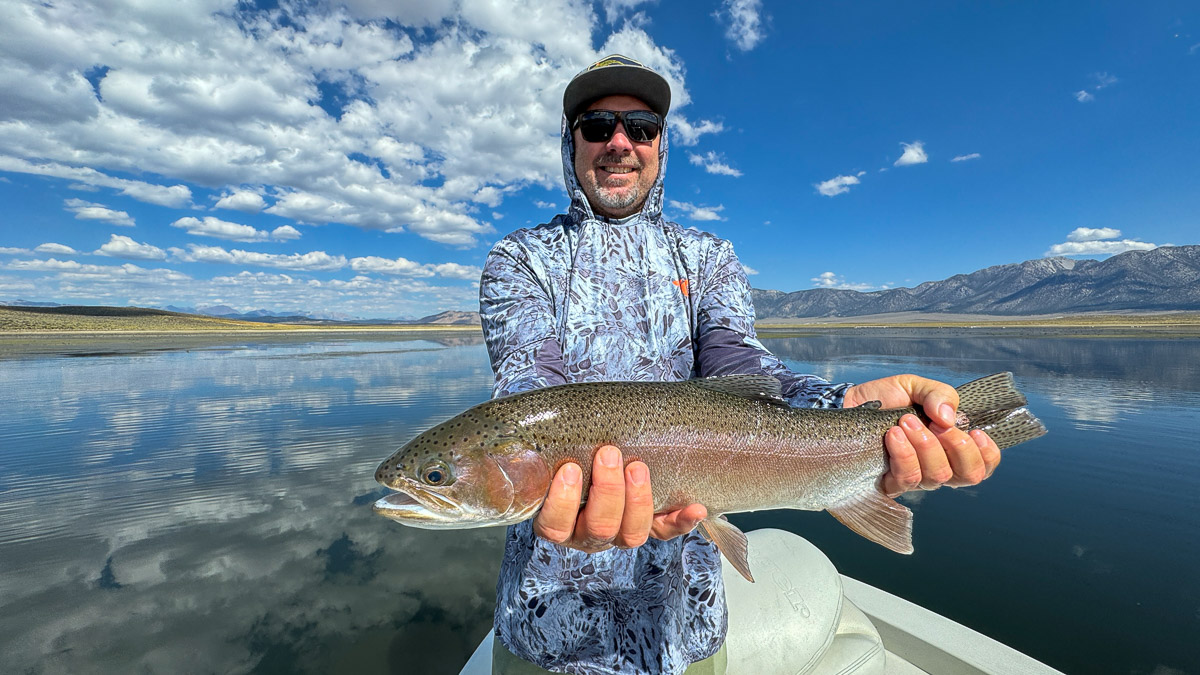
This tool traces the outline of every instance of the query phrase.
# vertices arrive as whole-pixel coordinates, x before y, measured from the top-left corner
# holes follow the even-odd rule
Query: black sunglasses
[[[591,110],[581,113],[575,121],[571,129],[579,129],[584,140],[593,143],[608,142],[615,132],[617,122],[620,121],[630,139],[636,142],[650,142],[660,134],[663,119],[656,113],[644,110],[624,111]]]

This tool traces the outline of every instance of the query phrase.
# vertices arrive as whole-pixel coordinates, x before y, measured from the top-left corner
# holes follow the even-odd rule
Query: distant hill
[[[423,317],[410,322],[416,324],[459,325],[473,325],[477,326],[481,324],[478,312],[456,311],[446,311],[436,314]]]
[[[902,312],[1013,315],[1033,315],[1059,313],[1135,311],[1200,311],[1200,246],[1193,245],[1127,252],[1102,260],[1079,260],[1057,257],[991,267],[939,281],[925,282],[913,288],[900,288],[869,292],[833,289],[816,289],[792,292],[754,289],[752,293],[758,319],[785,318],[847,317]]]

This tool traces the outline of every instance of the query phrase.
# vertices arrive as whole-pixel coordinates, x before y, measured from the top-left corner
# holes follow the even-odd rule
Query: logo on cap
[[[633,66],[646,68],[645,65],[622,55],[610,55],[588,67],[586,72],[600,68],[611,66]]]

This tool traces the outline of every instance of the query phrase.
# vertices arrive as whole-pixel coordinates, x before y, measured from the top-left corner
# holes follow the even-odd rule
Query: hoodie
[[[480,289],[482,327],[495,376],[494,397],[572,381],[677,381],[693,377],[753,373],[776,376],[792,406],[838,408],[847,385],[833,385],[818,377],[792,373],[755,338],[750,286],[729,241],[664,220],[662,211],[669,134],[664,123],[659,151],[659,173],[639,213],[619,221],[596,216],[575,174],[573,133],[564,116],[561,127],[564,180],[571,202],[567,212],[541,226],[515,231],[496,244],[485,263]],[[688,665],[713,655],[724,641],[728,621],[718,550],[696,532],[668,541],[652,539],[634,550],[612,549],[590,555],[535,537],[531,520],[509,527],[497,590],[495,636],[514,654],[549,670],[590,675],[618,673],[682,673]]]

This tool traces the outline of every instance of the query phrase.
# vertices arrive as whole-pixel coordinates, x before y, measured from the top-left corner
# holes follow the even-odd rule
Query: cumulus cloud
[[[714,17],[726,26],[725,37],[743,52],[751,50],[759,44],[765,37],[765,27],[760,13],[762,6],[761,0],[722,0],[720,8],[714,13]]]
[[[1095,228],[1079,227],[1068,234],[1066,242],[1054,244],[1043,255],[1047,257],[1060,256],[1114,255],[1131,250],[1152,250],[1160,245],[1131,239],[1116,239],[1122,235],[1120,230],[1113,228]]]
[[[89,11],[83,22],[77,5],[53,3],[6,14],[6,34],[23,36],[20,49],[8,50],[0,88],[20,100],[5,101],[12,119],[0,123],[0,169],[51,176],[121,192],[144,201],[177,207],[191,205],[190,188],[115,178],[131,173],[218,190],[217,208],[271,213],[306,223],[331,223],[413,234],[454,246],[472,246],[495,229],[476,215],[479,204],[495,209],[505,197],[532,185],[556,186],[561,174],[557,150],[562,87],[577,72],[604,54],[620,51],[662,72],[673,89],[673,121],[683,145],[720,128],[710,121],[689,122],[683,112],[690,101],[681,60],[632,21],[607,35],[598,46],[577,36],[604,35],[591,2],[530,3],[518,11],[499,11],[485,2],[384,3],[377,0],[354,0],[346,3],[283,3],[266,10],[247,3],[190,4],[165,21],[155,4],[124,4],[120,12]],[[620,13],[637,7],[633,0],[610,0],[605,8]],[[522,171],[512,172],[512,157],[522,157]],[[37,86],[5,86],[9,80]]]
[[[39,253],[55,254],[60,255],[73,255],[78,252],[72,247],[57,243],[49,242],[37,246],[34,250]]]
[[[759,274],[759,271],[749,266],[742,264],[742,268],[744,272],[747,276],[755,275]]]
[[[557,209],[557,205],[555,203],[541,200],[535,200],[534,205],[540,209]]]
[[[118,258],[150,260],[162,260],[166,258],[166,252],[159,248],[149,244],[137,242],[130,237],[113,234],[108,242],[100,247],[93,254]]]
[[[447,278],[477,281],[482,273],[482,268],[454,263],[430,264],[422,264],[402,258],[390,259],[371,256],[350,259],[350,268],[358,272],[373,273],[412,277],[426,277],[439,276]]]
[[[928,157],[921,141],[915,141],[912,143],[901,143],[904,150],[900,158],[894,162],[894,166],[903,166],[919,164],[928,162]]]
[[[294,270],[317,271],[328,271],[341,269],[347,265],[347,259],[343,256],[331,256],[323,251],[289,254],[271,254],[234,249],[230,251],[220,247],[189,244],[186,250],[174,247],[168,250],[176,260],[183,262],[217,263],[246,265]]]
[[[276,228],[271,232],[271,238],[277,240],[293,240],[301,238],[301,233],[295,228],[289,225],[284,225]]]
[[[711,151],[703,155],[699,155],[691,152],[687,153],[691,164],[703,167],[705,171],[712,174],[725,175],[736,177],[740,177],[742,172],[726,164],[723,157],[714,151]]]
[[[1085,90],[1080,90],[1076,92],[1075,91],[1074,96],[1078,102],[1085,103],[1093,101],[1095,99],[1094,95],[1090,93]]]
[[[21,255],[30,253],[31,252],[27,249],[15,247],[0,247],[0,255]]]
[[[226,193],[215,205],[215,208],[234,210],[249,213],[257,213],[268,207],[261,194],[248,190],[238,190],[230,193]]]
[[[114,210],[99,204],[89,202],[75,198],[64,200],[65,209],[76,214],[74,218],[82,220],[96,220],[119,226],[134,227],[136,222],[127,212]]]
[[[19,134],[14,134],[13,124],[0,122],[0,170],[73,180],[84,186],[116,189],[118,193],[147,203],[176,208],[188,205],[191,200],[191,190],[183,185],[166,186],[114,177],[88,167],[74,167],[56,162],[36,163],[4,153],[20,151]],[[37,133],[49,133],[39,128]]]
[[[949,161],[954,162],[959,162],[971,160],[980,158],[981,154],[976,152],[968,154],[955,156]]]
[[[860,184],[859,177],[865,174],[864,170],[855,175],[839,175],[830,179],[814,185],[820,194],[831,197],[848,192],[851,186]]]
[[[685,218],[696,221],[719,221],[724,219],[719,213],[724,210],[724,205],[710,206],[695,205],[691,203],[669,200],[669,206],[674,209],[681,212]]]
[[[1069,233],[1067,237],[1068,241],[1077,242],[1085,242],[1109,239],[1114,239],[1121,236],[1121,230],[1113,228],[1095,228],[1079,227]]]
[[[724,131],[724,125],[720,122],[705,120],[695,124],[682,117],[672,114],[670,121],[670,127],[672,135],[671,140],[679,145],[686,146],[693,146],[697,144],[702,136],[706,134],[716,134]]]
[[[869,284],[855,283],[848,282],[842,277],[832,272],[827,271],[815,277],[810,279],[813,283],[814,287],[823,288],[864,291],[873,289],[875,287]]]
[[[204,236],[240,242],[258,242],[268,240],[271,235],[266,232],[253,227],[221,220],[210,216],[199,219],[188,216],[179,219],[171,223],[172,227],[183,229],[190,235],[197,236]],[[289,238],[299,238],[299,232],[287,225],[295,235]]]

